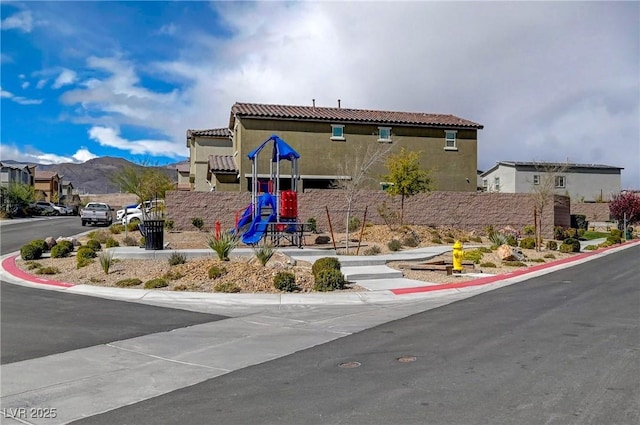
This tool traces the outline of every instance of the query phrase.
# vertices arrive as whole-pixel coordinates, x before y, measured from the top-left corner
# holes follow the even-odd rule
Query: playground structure
[[[284,241],[302,248],[304,225],[298,221],[297,188],[299,179],[298,164],[299,154],[281,138],[274,134],[247,155],[252,162],[252,190],[251,203],[236,220],[236,233],[241,235],[242,242],[248,245],[254,245],[258,243],[264,238],[268,238],[274,246],[280,246]],[[269,180],[265,182],[260,182],[258,176],[258,159],[260,154],[270,143],[272,147]],[[291,162],[290,190],[281,190],[281,172],[280,163],[283,159]],[[265,187],[266,182],[266,190],[261,190]]]

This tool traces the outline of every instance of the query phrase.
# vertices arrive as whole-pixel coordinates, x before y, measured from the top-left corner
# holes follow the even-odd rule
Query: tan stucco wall
[[[241,119],[236,133],[239,165],[242,184],[246,185],[246,176],[251,174],[251,163],[246,154],[275,133],[289,144],[300,154],[299,171],[301,175],[336,175],[338,170],[337,162],[344,161],[345,157],[352,157],[359,147],[363,151],[366,144],[380,144],[377,140],[378,125],[352,124],[345,124],[344,131],[346,141],[331,141],[331,122],[322,123],[246,119]],[[477,158],[477,130],[457,130],[457,151],[445,151],[444,146],[444,129],[432,129],[392,126],[394,153],[399,151],[403,147],[408,150],[421,152],[421,162],[424,168],[432,170],[432,175],[435,180],[437,190],[476,192]],[[379,188],[378,182],[387,171],[382,163],[371,169],[370,175],[375,179],[370,188],[375,189]],[[258,173],[269,174],[269,153],[261,155]],[[282,163],[283,168],[288,167]]]
[[[210,188],[206,181],[208,174],[208,159],[210,155],[231,155],[234,153],[231,140],[227,138],[218,138],[196,137],[190,141],[190,156],[192,175],[194,185],[192,190],[199,191],[204,191],[208,192]]]

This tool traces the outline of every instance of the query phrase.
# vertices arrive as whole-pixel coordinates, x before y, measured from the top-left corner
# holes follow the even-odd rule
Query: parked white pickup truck
[[[81,209],[80,214],[82,226],[89,224],[103,224],[108,226],[112,224],[112,213],[113,209],[107,203],[89,202],[85,207]]]
[[[129,222],[129,220],[125,220],[125,216],[133,214],[140,214],[144,213],[148,214],[153,211],[164,208],[164,200],[160,199],[159,200],[145,201],[143,204],[131,205],[126,206],[122,209],[116,210],[116,220],[124,224]]]

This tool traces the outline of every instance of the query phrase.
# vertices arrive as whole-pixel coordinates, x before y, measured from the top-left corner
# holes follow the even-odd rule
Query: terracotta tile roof
[[[233,155],[209,155],[209,168],[213,174],[238,174],[238,169],[234,159]]]
[[[186,173],[190,172],[190,163],[186,161],[184,162],[178,163],[176,166],[177,171],[181,173]]]
[[[57,172],[49,171],[36,171],[35,174],[35,179],[38,180],[50,180],[56,176],[57,176]]]
[[[220,137],[222,138],[227,137],[231,137],[232,134],[230,128],[214,128],[216,129],[194,130],[187,130],[187,138],[196,137]]]
[[[258,104],[237,102],[232,106],[230,124],[231,129],[233,125],[234,116],[269,119],[267,118],[294,120],[326,121],[402,125],[457,128],[469,128],[482,129],[483,125],[451,115],[408,112],[400,112],[328,107],[298,106]]]

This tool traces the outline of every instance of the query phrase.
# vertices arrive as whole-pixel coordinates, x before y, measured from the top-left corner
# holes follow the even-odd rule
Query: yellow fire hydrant
[[[463,246],[461,242],[457,240],[453,246],[453,272],[461,273],[463,270],[463,266],[462,264],[464,255]]]

